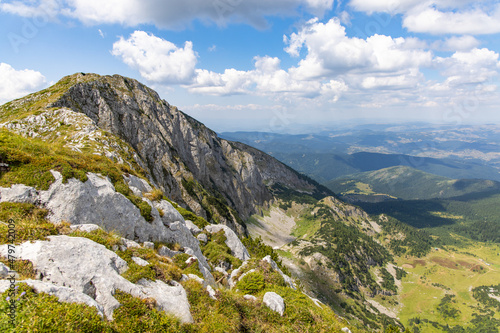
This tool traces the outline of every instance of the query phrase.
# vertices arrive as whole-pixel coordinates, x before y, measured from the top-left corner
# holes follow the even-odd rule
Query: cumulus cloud
[[[150,82],[170,84],[190,83],[195,74],[195,68],[197,61],[197,54],[193,50],[192,42],[186,41],[184,47],[178,47],[174,44],[168,41],[142,31],[134,31],[127,40],[121,36],[118,41],[113,44],[112,54],[122,59],[124,63],[139,71],[140,75]]]
[[[447,77],[445,82],[448,86],[453,85],[455,86],[465,84],[483,83],[488,81],[493,77],[497,75],[500,68],[499,54],[485,48],[479,49],[475,48],[467,52],[455,52],[451,57],[443,58],[439,57],[435,59],[436,67],[441,70],[441,75]]]
[[[344,28],[337,19],[331,19],[326,24],[314,19],[308,22],[298,33],[294,33],[289,37],[284,38],[288,46],[284,50],[293,56],[297,56],[304,47],[307,51],[305,58],[300,61],[298,66],[289,70],[295,77],[303,79],[331,78],[342,75],[351,83],[359,82],[359,75],[365,76],[364,83],[360,83],[360,87],[369,88],[384,86],[392,87],[398,84],[408,86],[421,76],[418,69],[422,66],[430,66],[432,62],[432,53],[418,47],[422,45],[415,39],[394,38],[382,35],[375,35],[364,39],[347,36]]]
[[[403,21],[403,26],[409,30],[414,32],[436,34],[472,34],[476,35],[483,34],[491,34],[500,32],[500,5],[497,5],[490,14],[480,9],[466,10],[457,12],[453,11],[442,11],[435,8],[426,8],[422,10],[415,10],[407,13]]]
[[[472,36],[467,35],[465,36],[453,36],[446,39],[442,41],[436,41],[430,46],[434,49],[442,51],[468,51],[479,46],[481,42]]]
[[[0,105],[11,100],[22,97],[27,94],[31,93],[40,89],[46,85],[46,79],[40,72],[27,69],[21,70],[17,70],[8,64],[4,63],[0,63],[0,76],[3,80],[0,80]]]
[[[380,12],[403,15],[403,26],[410,31],[422,33],[439,34],[468,34],[472,35],[500,33],[500,4],[495,0],[484,0],[480,1],[466,0],[428,0],[424,1],[418,0],[375,0],[371,1],[357,0],[351,0],[350,5],[353,9],[371,14],[375,12]]]
[[[60,15],[77,19],[86,24],[91,25],[106,23],[113,24],[117,23],[129,26],[135,26],[141,24],[153,24],[162,28],[179,28],[184,27],[194,20],[215,23],[219,25],[225,25],[232,22],[242,22],[262,27],[266,25],[265,17],[272,15],[293,15],[299,7],[304,8],[312,14],[320,16],[326,11],[332,8],[333,0],[215,0],[211,1],[201,0],[171,0],[167,1],[161,0],[151,0],[147,1],[135,0],[110,0],[104,1],[92,0],[6,0],[0,6],[0,10],[23,16],[32,16],[48,7],[54,15]]]
[[[189,92],[213,95],[251,94],[262,95],[291,95],[308,98],[324,95],[333,100],[337,100],[341,93],[347,90],[347,86],[341,81],[332,80],[324,83],[319,81],[303,80],[294,79],[290,73],[280,68],[280,61],[277,57],[254,57],[255,69],[248,71],[240,71],[233,69],[227,69],[222,73],[216,73],[211,71],[198,69],[194,84],[187,86]]]

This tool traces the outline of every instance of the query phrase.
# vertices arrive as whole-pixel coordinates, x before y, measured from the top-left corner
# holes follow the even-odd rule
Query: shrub
[[[265,288],[264,277],[261,272],[256,271],[248,274],[244,276],[240,279],[236,285],[237,289],[246,294],[255,294],[264,289]]]
[[[15,222],[16,237],[15,242],[19,244],[26,241],[45,240],[48,235],[56,235],[70,231],[67,223],[62,223],[55,225],[44,218],[48,215],[48,210],[39,208],[32,204],[26,203],[12,203],[4,202],[0,204],[0,220],[5,222],[0,224],[0,244],[4,244],[9,242],[8,235],[8,226],[6,222],[12,218]]]
[[[77,230],[70,233],[68,236],[77,237],[82,237],[90,239],[95,242],[105,246],[106,248],[112,250],[113,246],[121,244],[121,237],[117,234],[113,232],[109,233],[101,229],[97,229],[89,232]]]
[[[102,320],[95,308],[83,304],[69,303],[62,303],[58,301],[57,297],[42,293],[38,294],[30,287],[20,282],[18,291],[19,299],[17,303],[16,316],[16,326],[12,327],[9,323],[8,310],[9,303],[5,300],[9,291],[4,292],[0,300],[0,327],[2,327],[2,332],[7,332],[11,333],[18,332],[76,332],[86,332],[90,333],[111,332],[107,328],[106,322]],[[20,296],[22,292],[26,293],[22,296]]]

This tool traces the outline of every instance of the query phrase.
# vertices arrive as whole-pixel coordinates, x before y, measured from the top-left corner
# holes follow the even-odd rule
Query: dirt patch
[[[449,259],[445,258],[435,258],[437,257],[433,258],[432,257],[431,261],[443,267],[449,268],[452,269],[458,269],[457,263]]]
[[[476,272],[480,272],[484,270],[484,267],[482,265],[478,264],[474,265],[470,268],[470,271]]]
[[[459,265],[464,267],[468,269],[472,268],[475,265],[472,263],[461,260],[460,260],[458,261],[457,261]]]
[[[408,268],[412,269],[416,267],[415,266],[411,264],[406,263],[402,265],[402,268]]]
[[[424,266],[425,268],[426,264],[426,261],[424,260],[419,259],[415,259],[413,262],[413,266],[416,267],[418,265]]]

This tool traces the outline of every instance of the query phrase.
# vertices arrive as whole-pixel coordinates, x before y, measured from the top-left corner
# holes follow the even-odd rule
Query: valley
[[[346,202],[361,208],[368,214],[363,217],[365,225],[357,225],[358,230],[371,236],[390,251],[387,262],[367,266],[364,270],[377,285],[390,287],[383,280],[381,266],[390,271],[392,263],[404,271],[398,280],[393,272],[397,293],[375,293],[358,282],[353,286],[339,275],[340,269],[325,269],[333,255],[327,249],[330,243],[335,244],[335,250],[346,254],[346,249],[339,249],[335,231],[331,230],[322,238],[323,223],[310,216],[316,208],[306,207],[295,202],[281,203],[273,208],[273,214],[252,217],[252,221],[272,220],[275,229],[284,217],[291,219],[295,216],[293,228],[286,234],[295,241],[283,246],[269,239],[259,228],[260,223],[249,229],[251,233],[262,238],[265,242],[279,247],[278,253],[285,258],[284,262],[304,276],[310,290],[321,291],[324,301],[336,308],[354,308],[351,313],[358,318],[365,316],[364,323],[369,322],[369,315],[357,311],[351,300],[361,296],[368,312],[374,308],[382,315],[396,319],[412,332],[497,332],[500,325],[500,314],[497,294],[500,277],[500,191],[498,164],[496,157],[498,150],[492,140],[498,136],[498,129],[493,125],[443,130],[415,125],[411,131],[403,132],[409,128],[402,125],[401,130],[383,128],[341,132],[335,135],[285,135],[260,133],[227,133],[223,134],[260,148],[325,185]],[[345,290],[331,299],[326,296],[328,289]],[[311,241],[323,240],[322,248],[314,248],[307,244]],[[360,235],[343,236],[360,244]],[[344,224],[352,226],[352,218],[342,219]],[[350,275],[360,278],[360,270]],[[426,149],[414,149],[415,143]],[[271,218],[277,215],[281,214],[281,219]],[[354,290],[358,296],[348,295]]]

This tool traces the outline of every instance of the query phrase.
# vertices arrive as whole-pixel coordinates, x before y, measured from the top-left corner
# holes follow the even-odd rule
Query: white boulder
[[[266,292],[263,298],[263,303],[267,306],[272,310],[279,313],[282,317],[285,309],[285,304],[283,298],[279,295],[274,292]]]
[[[88,223],[90,224],[79,224],[71,225],[70,228],[72,231],[76,231],[91,232],[95,230],[101,229],[98,225]]]
[[[232,255],[244,261],[250,259],[250,256],[247,250],[241,241],[233,230],[228,227],[224,225],[208,225],[204,229],[211,233],[216,233],[221,230],[225,230],[224,231],[226,238],[225,244],[231,249]]]
[[[149,264],[149,262],[141,258],[133,256],[133,257],[130,258],[138,265],[141,266],[148,266]]]

